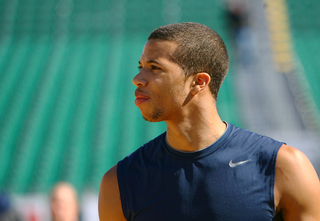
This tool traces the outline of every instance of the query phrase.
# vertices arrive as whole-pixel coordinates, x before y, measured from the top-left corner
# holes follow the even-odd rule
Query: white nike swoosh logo
[[[232,160],[230,160],[229,165],[231,167],[235,167],[248,162],[252,160],[250,159],[247,160],[234,163],[233,164]]]

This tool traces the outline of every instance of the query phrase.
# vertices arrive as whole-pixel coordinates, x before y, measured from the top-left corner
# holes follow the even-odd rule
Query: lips
[[[148,99],[149,101],[149,97],[143,93],[139,91],[135,91],[135,97],[136,97],[135,101],[135,105],[138,106],[147,101]]]

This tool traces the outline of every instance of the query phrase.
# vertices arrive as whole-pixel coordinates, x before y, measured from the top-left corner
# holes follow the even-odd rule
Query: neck
[[[205,148],[212,144],[222,136],[226,129],[226,125],[220,118],[217,112],[215,104],[214,107],[202,109],[194,109],[190,112],[178,120],[165,122],[167,123],[167,142],[174,148],[181,151],[194,152]]]

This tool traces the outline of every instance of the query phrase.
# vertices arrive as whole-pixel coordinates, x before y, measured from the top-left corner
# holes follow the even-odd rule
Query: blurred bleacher
[[[231,56],[231,68],[219,95],[218,108],[223,119],[241,127],[241,119],[237,114],[237,102],[233,85],[232,44],[225,15],[224,2],[219,0],[194,1],[162,0],[149,1],[143,0],[135,1],[113,0],[44,0],[0,0],[0,7],[0,189],[5,189],[12,193],[47,193],[57,181],[64,180],[73,183],[80,192],[86,190],[97,192],[102,175],[119,160],[147,141],[165,131],[165,123],[152,124],[143,121],[139,109],[134,106],[134,85],[130,82],[137,72],[137,66],[141,51],[150,31],[157,27],[168,23],[190,21],[204,23],[218,32],[225,41]]]
[[[296,57],[297,69],[303,74],[303,78],[299,80],[300,86],[308,90],[308,96],[315,104],[307,110],[307,114],[311,114],[316,111],[317,115],[314,120],[318,129],[320,124],[320,101],[319,97],[320,93],[320,62],[320,22],[320,1],[310,0],[305,0],[302,2],[298,0],[292,0],[287,2],[292,34],[292,38]]]

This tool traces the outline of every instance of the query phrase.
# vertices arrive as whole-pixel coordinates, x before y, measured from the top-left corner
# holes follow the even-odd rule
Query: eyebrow
[[[155,63],[159,65],[163,65],[157,61],[153,59],[150,59],[146,62],[149,63]],[[141,62],[140,59],[138,63],[141,65]]]

